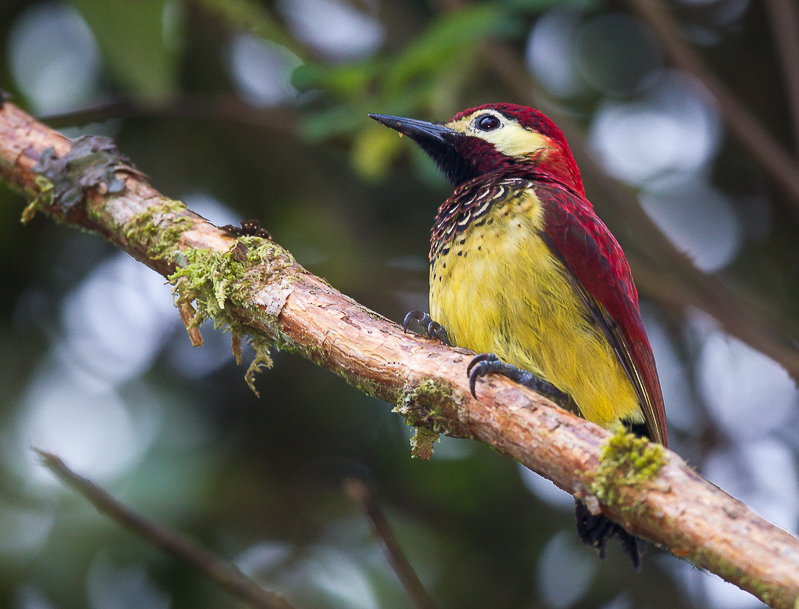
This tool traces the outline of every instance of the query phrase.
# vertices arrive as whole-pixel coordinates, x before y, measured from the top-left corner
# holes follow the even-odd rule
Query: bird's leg
[[[432,320],[429,314],[418,310],[411,310],[404,318],[402,326],[405,333],[411,321],[415,320],[424,328],[426,333],[429,338],[435,339],[447,346],[451,346],[446,329],[437,322]]]
[[[489,353],[482,353],[472,359],[467,368],[467,373],[469,377],[471,394],[476,398],[475,387],[477,379],[491,373],[500,374],[548,398],[566,410],[574,410],[574,403],[570,396],[560,390],[551,383],[540,378],[532,373],[502,361],[495,355]]]

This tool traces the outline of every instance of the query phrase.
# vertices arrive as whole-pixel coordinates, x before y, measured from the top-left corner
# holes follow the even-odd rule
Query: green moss
[[[191,325],[198,325],[206,320],[212,320],[215,327],[231,331],[234,354],[240,359],[240,345],[245,329],[241,322],[233,316],[231,306],[251,311],[254,316],[264,317],[264,312],[251,302],[254,293],[271,280],[282,270],[297,263],[287,252],[272,242],[258,237],[241,237],[229,251],[221,252],[204,249],[187,249],[178,256],[180,266],[168,279],[174,286],[173,291],[178,301],[194,304],[197,313]],[[273,362],[269,356],[270,340],[263,336],[249,338],[250,343],[256,351],[256,355],[245,376],[247,383],[255,393],[254,381],[256,373],[265,366],[270,368]],[[291,343],[278,335],[278,345]]]
[[[368,395],[374,395],[370,389],[372,389],[372,384],[368,380],[362,379],[359,377],[348,374],[346,370],[341,370],[339,373],[342,378],[351,386]],[[314,361],[318,361],[312,358],[310,358]]]
[[[433,445],[438,438],[440,433],[448,429],[453,414],[449,410],[456,398],[450,385],[437,379],[429,378],[417,384],[406,386],[399,398],[393,411],[404,417],[406,424],[416,428],[416,432],[411,441],[411,457],[429,459],[433,451]]]
[[[619,489],[638,485],[655,477],[666,462],[665,450],[662,445],[651,443],[646,439],[628,432],[623,425],[619,425],[615,434],[604,443],[600,459],[600,465],[594,473],[590,491],[602,502],[610,506],[622,506]]]
[[[174,287],[173,291],[177,298],[185,302],[193,302],[197,310],[196,325],[206,320],[213,320],[215,327],[226,327],[238,323],[231,316],[228,306],[229,301],[234,304],[248,306],[247,302],[241,298],[241,288],[236,285],[245,271],[244,265],[232,257],[231,251],[222,252],[196,248],[185,250],[182,254],[181,266],[167,278]],[[236,336],[241,336],[242,332],[237,332]]]
[[[785,604],[786,590],[778,585],[770,585],[758,579],[747,574],[742,568],[735,565],[725,558],[717,554],[712,554],[704,548],[699,547],[695,552],[687,554],[680,554],[681,558],[686,558],[695,565],[713,571],[725,580],[733,583],[746,590],[750,590],[757,597],[767,605],[772,606]],[[793,599],[795,607],[799,608],[799,599]]]
[[[411,457],[426,460],[430,460],[434,450],[434,445],[440,438],[440,434],[425,428],[417,427],[413,436],[410,441],[411,447]]]
[[[438,433],[446,429],[450,418],[443,405],[450,403],[453,397],[452,388],[446,383],[434,378],[428,378],[418,384],[406,386],[401,394],[393,411],[401,414],[409,425],[416,427],[426,427]]]
[[[266,338],[260,337],[258,338],[253,338],[249,341],[255,352],[255,357],[251,363],[245,375],[245,380],[250,388],[256,396],[261,397],[255,386],[255,375],[264,367],[271,368],[273,364],[273,360],[269,354],[270,343]]]
[[[26,226],[35,216],[38,211],[42,210],[44,206],[52,205],[54,193],[54,186],[53,182],[44,176],[39,175],[35,178],[35,182],[38,188],[38,193],[33,195],[28,205],[23,210],[21,217],[21,223]]]
[[[124,226],[124,236],[130,242],[142,243],[147,249],[147,255],[154,259],[175,259],[179,251],[178,247],[180,235],[194,225],[193,221],[188,217],[180,214],[186,211],[186,206],[181,202],[162,197],[160,204],[150,206],[144,211],[133,216]]]
[[[230,323],[228,302],[240,307],[248,308],[260,313],[251,303],[251,298],[255,290],[260,288],[270,271],[258,267],[262,265],[270,267],[271,242],[253,237],[242,237],[236,246],[224,252],[196,248],[182,251],[182,259],[178,261],[179,267],[168,279],[175,287],[175,293],[188,301],[195,301],[197,308],[203,319],[212,319],[226,324]],[[241,250],[238,244],[243,245],[245,251]]]

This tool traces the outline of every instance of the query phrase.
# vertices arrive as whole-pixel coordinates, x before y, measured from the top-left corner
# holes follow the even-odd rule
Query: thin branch
[[[436,609],[436,605],[427,592],[401,547],[384,513],[367,484],[358,478],[349,478],[345,483],[344,487],[348,495],[356,501],[369,519],[375,533],[381,540],[389,563],[402,584],[418,609]]]
[[[293,609],[291,605],[277,595],[263,589],[255,582],[243,574],[238,568],[205,549],[190,539],[147,520],[120,503],[91,481],[75,473],[56,455],[40,450],[36,450],[44,466],[54,474],[65,484],[80,494],[98,510],[135,535],[142,538],[152,545],[180,560],[185,562],[232,595],[251,607],[258,609]]]
[[[64,127],[104,121],[117,118],[170,118],[211,120],[250,127],[263,128],[293,137],[297,134],[298,117],[294,109],[288,106],[265,110],[245,103],[233,95],[196,95],[184,94],[161,102],[144,104],[122,99],[61,114],[46,115],[38,118],[56,127]]]
[[[795,0],[767,0],[766,4],[782,68],[794,133],[794,145],[795,153],[799,156],[799,12]]]
[[[692,46],[682,37],[670,13],[659,0],[627,0],[630,7],[652,28],[671,59],[678,67],[696,77],[715,99],[730,131],[769,177],[787,194],[795,210],[799,213],[799,167],[785,150],[714,73],[710,69]]]
[[[235,334],[248,333],[258,350],[269,340],[342,376],[367,394],[397,405],[396,411],[413,426],[481,442],[553,481],[556,485],[586,502],[590,509],[622,524],[631,533],[650,539],[697,566],[712,571],[778,609],[795,609],[799,594],[799,539],[771,524],[695,472],[679,456],[656,445],[641,446],[633,435],[616,435],[560,409],[545,398],[502,377],[491,377],[478,383],[479,400],[472,397],[464,370],[473,353],[405,334],[400,327],[353,301],[298,265],[287,251],[272,241],[251,237],[238,240],[155,190],[139,175],[117,168],[116,179],[125,181],[125,190],[111,195],[105,182],[84,189],[81,199],[68,198],[88,175],[71,172],[66,162],[48,181],[32,170],[42,160],[54,166],[49,149],[60,158],[72,151],[70,142],[7,102],[0,109],[0,176],[32,200],[31,207],[64,223],[98,232],[113,244],[172,280],[182,297],[192,296],[200,312],[222,324],[235,324]],[[64,181],[69,188],[56,192],[53,180]]]

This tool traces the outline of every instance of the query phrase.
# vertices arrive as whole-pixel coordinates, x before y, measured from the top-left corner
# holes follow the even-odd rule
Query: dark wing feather
[[[667,434],[664,405],[654,358],[639,311],[637,291],[633,282],[628,264],[618,243],[584,198],[556,183],[537,181],[535,185],[536,193],[544,208],[545,230],[544,238],[555,255],[559,257],[571,274],[576,290],[608,338],[637,393],[643,410],[648,436],[655,441],[667,446]]]

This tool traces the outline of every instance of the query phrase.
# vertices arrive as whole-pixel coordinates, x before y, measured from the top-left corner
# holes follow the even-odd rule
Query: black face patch
[[[422,140],[416,139],[417,143],[430,157],[452,185],[455,187],[476,177],[480,174],[464,156],[459,151],[456,146],[446,143],[433,140]]]

